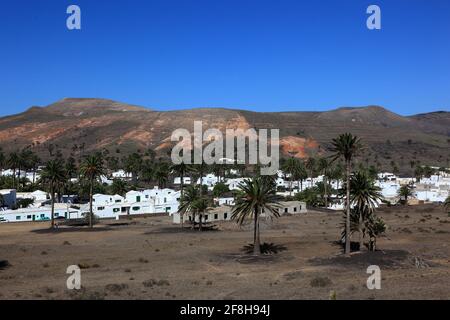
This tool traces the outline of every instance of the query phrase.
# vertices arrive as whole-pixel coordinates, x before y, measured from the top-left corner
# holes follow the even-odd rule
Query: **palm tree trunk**
[[[181,198],[183,197],[184,187],[184,176],[185,175],[181,174],[181,187],[180,185],[181,191],[180,189]],[[183,230],[184,226],[184,217],[182,213],[180,213],[181,227]]]
[[[195,213],[192,213],[192,225],[191,229],[194,230],[195,228]]]
[[[359,251],[361,252],[363,249],[363,222],[362,211],[360,211],[359,218]]]
[[[18,181],[17,186],[18,190],[20,187],[20,183],[21,173],[21,169],[19,165],[18,172]]]
[[[202,221],[203,215],[201,214],[199,214],[199,231],[202,231]]]
[[[55,201],[54,188],[55,187],[51,186],[51,227],[53,230],[54,226],[54,205]]]
[[[328,202],[327,187],[327,178],[324,174],[324,196],[325,208],[328,208]]]
[[[293,179],[293,175],[291,172],[289,187],[290,185],[290,191],[289,196],[292,196],[292,191]]]
[[[347,178],[346,185],[347,183],[346,194],[346,204],[347,208],[346,217],[346,224],[345,229],[346,227],[345,240],[345,254],[350,254],[351,247],[350,238],[350,180],[351,164],[349,160],[347,160],[346,167],[346,171],[347,175],[346,180]]]
[[[13,168],[13,189],[15,189],[15,188],[16,182],[15,184],[16,178],[16,170],[17,169]]]
[[[259,224],[258,215],[259,217],[259,209],[256,205],[254,215],[254,242],[253,255],[260,255],[261,253],[260,243]]]
[[[93,183],[94,183],[92,178],[91,177],[90,184],[90,203],[89,220],[89,227],[92,228],[93,226]]]

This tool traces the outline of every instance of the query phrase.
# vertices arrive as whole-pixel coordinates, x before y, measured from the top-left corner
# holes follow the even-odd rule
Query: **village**
[[[132,190],[122,195],[116,194],[93,194],[93,214],[100,219],[119,219],[134,216],[157,214],[167,214],[173,218],[173,223],[180,224],[179,206],[181,178],[184,185],[203,185],[211,194],[217,184],[226,186],[226,195],[213,197],[213,205],[211,213],[203,216],[204,221],[229,220],[231,216],[231,209],[234,204],[233,192],[239,190],[239,184],[250,177],[238,177],[239,171],[231,169],[230,173],[234,178],[217,177],[214,173],[209,173],[193,182],[190,177],[182,177],[177,176],[173,178],[172,188],[160,188],[155,185],[152,189]],[[412,205],[428,203],[442,204],[450,195],[450,175],[447,171],[439,171],[440,168],[431,168],[437,171],[428,177],[399,177],[390,172],[377,173],[376,185],[380,188],[384,201],[379,201],[379,205],[400,203],[402,186],[406,186],[411,190],[407,195],[407,204]],[[1,197],[0,222],[51,221],[51,214],[50,193],[40,190],[29,192],[18,192],[14,189],[2,189],[0,193]],[[291,199],[305,190],[315,187],[324,181],[323,174],[313,178],[308,177],[301,181],[291,180],[290,174],[279,170],[276,177],[277,193],[280,197]],[[61,195],[60,202],[54,203],[55,219],[79,219],[89,213],[89,204],[77,201],[79,196],[72,195]],[[108,176],[99,176],[99,182],[108,186],[112,185],[114,180],[120,180],[131,184],[132,175],[121,169],[112,173]],[[296,201],[285,201],[283,209],[287,213],[299,213],[306,212],[307,203]],[[335,210],[343,210],[345,205],[343,200],[336,194],[330,194],[328,198],[333,199],[328,205],[326,209]],[[17,179],[25,179],[29,183],[40,179],[39,169],[37,172],[21,172],[16,174]],[[330,186],[334,190],[341,188],[343,181],[330,181]],[[11,177],[14,171],[10,169],[1,170],[1,177]]]

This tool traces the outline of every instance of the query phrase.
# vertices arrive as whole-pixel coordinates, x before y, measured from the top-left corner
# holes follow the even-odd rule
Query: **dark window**
[[[228,214],[226,213],[224,213],[224,219],[227,219]]]
[[[139,196],[136,197],[136,202],[140,202],[141,201],[141,197]]]
[[[16,216],[16,220],[21,220],[21,216]]]
[[[288,212],[288,208],[285,208],[284,211],[286,214]]]
[[[33,217],[31,215],[27,215],[27,219],[31,219]]]
[[[218,219],[218,214],[214,214],[214,219]]]
[[[297,212],[297,207],[294,207],[294,212]]]
[[[208,215],[205,215],[205,220],[204,218],[205,221],[208,220]]]

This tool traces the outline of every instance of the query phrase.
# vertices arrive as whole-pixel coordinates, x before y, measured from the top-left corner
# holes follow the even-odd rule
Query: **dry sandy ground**
[[[285,246],[286,251],[255,261],[242,253],[241,248],[252,240],[252,233],[249,227],[239,229],[234,222],[220,223],[218,231],[201,232],[188,230],[183,231],[167,217],[138,218],[117,226],[115,221],[104,221],[92,231],[75,229],[50,233],[45,230],[47,223],[0,224],[0,299],[328,299],[334,290],[337,299],[450,299],[450,219],[439,206],[427,205],[412,207],[391,207],[379,212],[389,226],[386,237],[379,239],[379,252],[352,255],[349,259],[340,255],[341,248],[332,243],[338,238],[341,213],[310,212],[305,215],[285,216],[265,224],[262,231],[262,240]],[[67,267],[75,264],[81,265],[82,290],[75,291],[66,289]],[[372,264],[380,265],[382,275],[381,290],[370,290],[366,288],[367,267]]]

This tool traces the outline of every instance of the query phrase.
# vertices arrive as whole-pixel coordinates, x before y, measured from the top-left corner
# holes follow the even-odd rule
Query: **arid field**
[[[441,207],[432,205],[383,208],[377,212],[388,224],[386,236],[378,240],[379,251],[372,253],[352,254],[350,258],[342,256],[340,247],[334,243],[339,238],[342,213],[317,212],[310,210],[306,215],[286,216],[264,223],[261,232],[262,241],[278,245],[285,249],[276,254],[256,259],[242,252],[242,247],[252,241],[251,225],[240,228],[233,222],[224,222],[216,225],[218,230],[201,232],[181,229],[179,225],[173,225],[169,217],[136,218],[132,220],[103,221],[92,230],[81,228],[60,228],[55,232],[48,231],[48,223],[0,224],[0,299],[329,299],[334,291],[336,299],[450,299],[450,219]],[[80,265],[82,290],[67,290],[66,285],[68,265]],[[366,285],[368,265],[378,265],[382,270],[381,290],[369,290]]]

